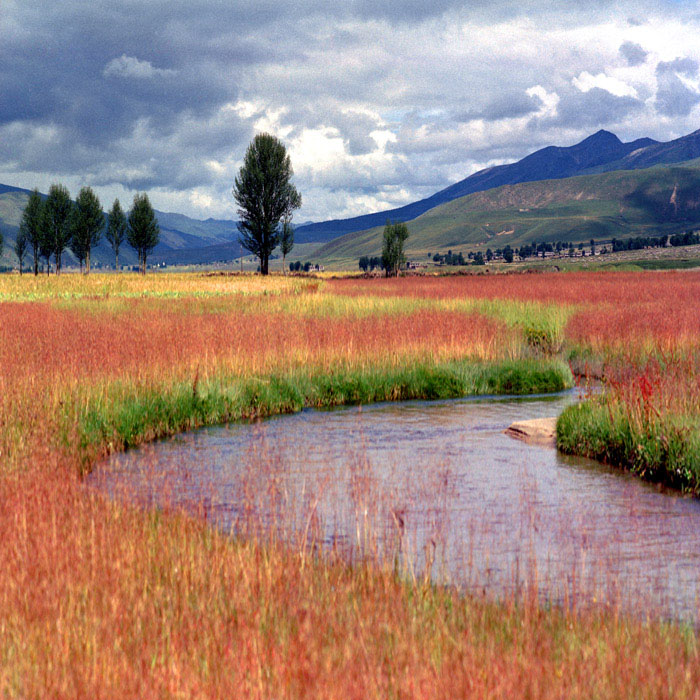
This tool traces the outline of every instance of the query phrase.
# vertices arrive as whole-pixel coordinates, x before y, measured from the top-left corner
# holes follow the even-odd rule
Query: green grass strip
[[[222,376],[198,384],[180,383],[164,388],[136,388],[126,385],[114,385],[98,397],[74,403],[65,416],[64,446],[68,449],[78,444],[81,469],[89,470],[95,458],[102,454],[135,446],[140,443],[202,426],[296,412],[306,407],[325,407],[418,399],[431,400],[493,394],[516,394],[521,395],[561,391],[573,385],[569,367],[561,361],[522,360],[496,363],[476,363],[472,361],[457,361],[434,364],[417,364],[406,368],[338,369],[330,373],[316,372],[293,372],[286,374],[241,379]]]
[[[700,495],[700,427],[692,418],[675,416],[655,417],[642,426],[632,422],[623,410],[609,408],[603,397],[568,407],[561,415],[557,424],[557,448],[564,453],[591,458],[620,468],[627,469],[646,480],[660,483],[696,495]]]

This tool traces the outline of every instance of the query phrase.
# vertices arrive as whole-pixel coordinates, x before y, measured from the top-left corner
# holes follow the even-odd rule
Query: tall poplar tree
[[[382,262],[387,277],[392,276],[398,276],[401,265],[405,263],[404,244],[409,235],[408,229],[405,223],[390,223],[388,220],[384,230],[383,239]]]
[[[90,269],[92,248],[97,245],[101,237],[104,226],[104,217],[99,199],[90,187],[83,187],[79,193],[72,211],[70,222],[71,248],[81,262],[85,259],[85,270],[89,275]]]
[[[139,266],[142,274],[146,274],[147,257],[159,241],[160,231],[155,214],[146,193],[134,195],[133,205],[128,217],[127,239],[130,245],[136,249],[139,259]]]
[[[291,217],[293,210],[301,207],[301,196],[291,182],[293,171],[290,159],[282,142],[270,134],[262,133],[256,135],[246,151],[244,163],[235,179],[233,195],[238,205],[240,241],[245,248],[260,259],[260,272],[266,276],[269,272],[269,257],[280,241],[279,224],[284,217]]]
[[[60,274],[62,266],[62,256],[71,239],[70,220],[72,209],[72,204],[68,189],[60,184],[55,184],[50,187],[44,207],[45,232],[48,237],[48,243],[55,257],[56,273]]]
[[[19,269],[20,276],[22,275],[24,258],[27,250],[28,242],[25,228],[21,221],[14,247],[14,251],[18,259]]]
[[[284,217],[280,236],[280,247],[283,257],[283,261],[282,268],[286,275],[286,256],[292,251],[294,244],[294,230],[291,224],[291,216],[286,216]]]
[[[44,233],[43,226],[43,203],[40,194],[36,188],[30,193],[28,201],[24,209],[20,225],[20,229],[24,230],[27,242],[33,253],[34,274],[38,275],[39,260],[41,253],[42,238]]]
[[[119,272],[119,249],[127,234],[127,219],[121,207],[119,200],[115,199],[112,208],[108,214],[108,224],[105,236],[111,245],[115,255],[115,269]]]

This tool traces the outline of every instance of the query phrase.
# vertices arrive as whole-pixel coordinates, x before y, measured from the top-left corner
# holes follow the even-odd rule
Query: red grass
[[[421,311],[408,315],[378,315],[357,319],[292,316],[280,312],[185,315],[174,309],[151,309],[148,304],[135,305],[129,312],[97,315],[77,310],[59,310],[47,304],[0,304],[0,375],[9,384],[21,377],[36,379],[84,379],[151,374],[166,370],[174,375],[180,370],[206,369],[218,364],[235,373],[247,373],[310,365],[328,367],[337,362],[362,363],[382,357],[409,357],[418,355],[495,357],[500,351],[496,348],[515,344],[515,336],[500,323],[477,315],[454,312]]]
[[[697,301],[682,303],[667,295],[652,302],[634,302],[578,312],[570,320],[566,329],[566,337],[575,344],[589,347],[598,353],[623,352],[628,354],[636,352],[647,354],[653,351],[667,353],[688,351],[700,347],[700,315]]]
[[[700,296],[700,271],[672,272],[585,272],[495,275],[473,275],[442,277],[411,277],[384,279],[335,279],[328,282],[330,292],[344,295],[399,296],[440,299],[470,298],[489,299],[508,299],[568,304],[616,305],[634,303],[656,303],[665,302],[674,306],[695,306]]]

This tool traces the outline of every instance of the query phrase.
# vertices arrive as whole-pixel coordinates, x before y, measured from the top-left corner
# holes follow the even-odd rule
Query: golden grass
[[[132,274],[105,274],[93,273],[89,275],[63,274],[59,276],[7,275],[0,276],[0,301],[91,298],[96,299],[107,299],[111,297],[153,297],[160,298],[201,297],[228,295],[265,295],[285,293],[295,293],[318,286],[319,282],[310,278],[271,276],[266,279],[252,274],[236,275],[204,275],[196,273],[169,274],[156,273],[143,276]]]

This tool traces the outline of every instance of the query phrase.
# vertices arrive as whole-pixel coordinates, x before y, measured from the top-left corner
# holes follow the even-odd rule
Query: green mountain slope
[[[432,209],[409,223],[410,236],[407,243],[408,254],[475,248],[481,246],[499,248],[509,244],[513,246],[534,241],[583,241],[678,232],[700,224],[700,159],[671,166],[657,166],[643,170],[623,171],[509,185],[465,196]],[[345,235],[326,244],[315,253],[314,259],[328,264],[354,262],[362,255],[378,255],[381,251],[383,226]]]

